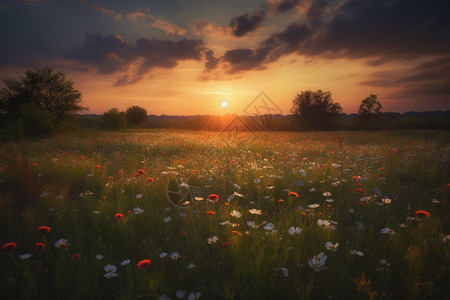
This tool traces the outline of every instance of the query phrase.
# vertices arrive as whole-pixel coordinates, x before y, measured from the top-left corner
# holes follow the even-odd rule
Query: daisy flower
[[[330,251],[331,249],[334,253],[336,251],[338,246],[339,246],[339,243],[337,243],[333,245],[333,243],[329,241],[327,243],[326,241],[325,248]]]
[[[70,245],[67,241],[67,239],[62,239],[58,240],[55,244],[55,247],[62,249],[68,248],[66,247]]]
[[[292,227],[294,226],[290,227],[288,230],[288,233],[291,235],[299,235],[301,233],[302,229],[303,228],[297,227]]]
[[[327,256],[322,252],[320,252],[320,253],[312,258],[308,261],[308,265],[315,271],[318,272],[326,268],[326,264]]]
[[[241,213],[235,210],[234,209],[231,213],[231,216],[236,218],[240,218],[242,215]]]

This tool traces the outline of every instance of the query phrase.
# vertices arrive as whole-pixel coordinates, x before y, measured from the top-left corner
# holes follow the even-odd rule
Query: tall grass
[[[396,132],[256,133],[235,133],[238,137],[223,136],[219,133],[159,130],[66,137],[32,141],[25,146],[9,145],[1,148],[0,175],[0,245],[16,241],[18,248],[0,254],[0,286],[5,298],[49,299],[110,298],[127,299],[169,297],[173,299],[199,296],[206,299],[358,299],[375,298],[398,299],[444,299],[448,297],[450,224],[448,202],[449,185],[448,170],[449,136],[447,132]],[[175,173],[188,184],[199,186],[203,200],[191,200],[188,207],[178,208],[169,203],[166,193],[169,180]],[[321,252],[328,257],[325,264],[316,271],[310,266],[311,260]],[[117,266],[116,277],[106,279],[104,267],[110,264]],[[139,269],[136,264],[145,258],[153,261],[149,269]],[[63,238],[70,244],[64,249],[57,248],[54,243]],[[416,210],[427,210],[429,218],[417,218]],[[339,243],[335,251],[325,249],[326,242]],[[49,233],[39,233],[36,228],[45,225],[52,228]],[[208,202],[208,194],[219,194],[219,202]],[[34,251],[36,241],[45,243],[44,251]],[[301,227],[300,234],[290,235],[290,227]],[[319,225],[320,220],[330,221],[329,225]],[[251,209],[261,210],[261,214],[251,214]],[[392,230],[386,234],[381,232],[385,227]],[[128,258],[131,263],[120,266]],[[33,254],[29,259],[22,254]]]

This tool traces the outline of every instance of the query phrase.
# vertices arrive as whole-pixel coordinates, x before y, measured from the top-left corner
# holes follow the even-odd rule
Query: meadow
[[[450,225],[448,199],[450,188],[449,167],[450,134],[443,131],[335,132],[313,132],[295,133],[277,132],[235,133],[163,130],[137,130],[56,137],[2,145],[0,152],[0,246],[0,286],[3,299],[282,299],[449,299]]]

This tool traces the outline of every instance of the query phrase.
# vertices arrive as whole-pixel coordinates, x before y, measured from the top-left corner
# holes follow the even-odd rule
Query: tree
[[[368,129],[375,129],[377,121],[381,115],[382,104],[377,100],[377,95],[370,94],[370,96],[362,100],[358,112],[358,118],[360,123],[363,128]]]
[[[124,112],[120,112],[117,108],[113,108],[106,112],[102,115],[102,123],[104,128],[112,129],[114,130],[118,130],[124,128],[126,128],[126,115]]]
[[[293,101],[293,105],[291,112],[299,118],[302,129],[309,130],[320,130],[322,129],[327,130],[335,128],[337,119],[342,110],[340,104],[333,102],[332,96],[330,92],[325,92],[320,89],[314,92],[310,90],[303,91],[299,94],[297,94]]]
[[[128,124],[134,124],[138,126],[140,126],[143,122],[147,120],[148,116],[147,114],[147,110],[141,107],[137,106],[130,106],[126,111],[126,119]]]
[[[81,93],[73,87],[73,82],[65,78],[65,74],[61,72],[54,72],[54,69],[50,67],[45,67],[34,71],[28,70],[25,72],[25,76],[15,79],[8,78],[3,80],[5,86],[0,91],[0,108],[10,119],[19,119],[25,106],[33,103],[35,109],[40,110],[55,116],[55,122],[60,122],[69,116],[77,113],[85,109],[80,105],[81,101]]]

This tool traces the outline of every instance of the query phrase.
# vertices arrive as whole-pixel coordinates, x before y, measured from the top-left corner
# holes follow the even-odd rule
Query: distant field
[[[448,201],[450,188],[449,167],[450,133],[441,131],[288,133],[284,132],[229,133],[156,130],[98,134],[79,137],[59,137],[1,146],[0,155],[0,246],[0,275],[1,299],[107,299],[180,299],[449,299],[450,213]]]

